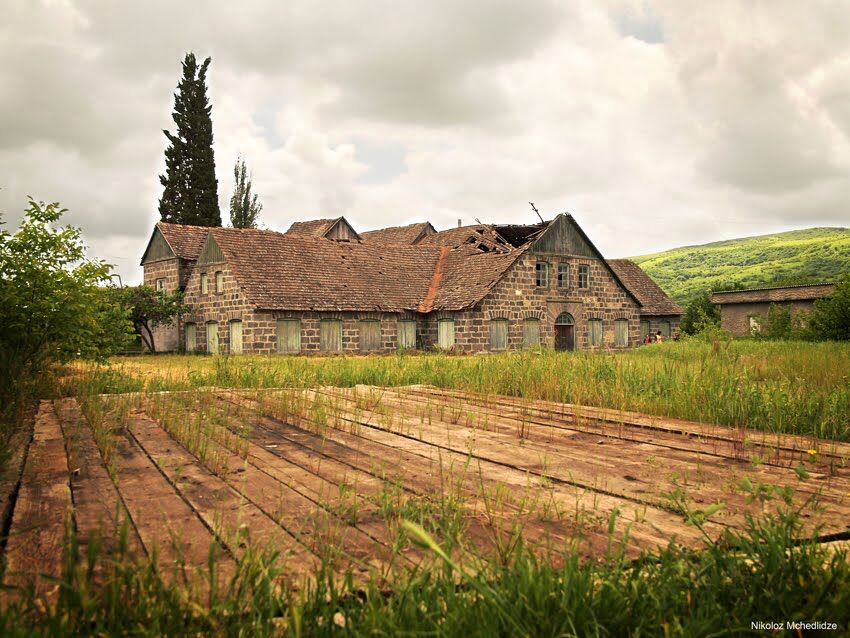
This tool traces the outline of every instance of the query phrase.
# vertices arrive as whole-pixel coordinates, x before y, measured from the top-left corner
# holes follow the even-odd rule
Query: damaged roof
[[[831,295],[836,284],[830,283],[815,284],[739,290],[735,291],[722,291],[713,293],[710,300],[716,304],[749,303],[768,303],[816,300]]]
[[[404,244],[411,245],[415,244],[425,235],[432,234],[436,232],[432,225],[427,221],[425,222],[415,223],[403,226],[384,228],[361,233],[363,240],[388,245],[395,245]]]

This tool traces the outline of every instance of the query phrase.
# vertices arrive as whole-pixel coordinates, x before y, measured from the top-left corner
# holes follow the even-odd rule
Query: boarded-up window
[[[569,263],[558,263],[558,269],[557,282],[558,288],[564,289],[568,287],[569,283]]]
[[[187,352],[192,352],[196,350],[197,346],[197,329],[195,323],[187,323],[185,327],[185,336],[186,342],[185,346]]]
[[[218,354],[219,352],[218,323],[214,321],[206,322],[207,353]]]
[[[579,265],[578,270],[578,282],[579,288],[585,289],[589,287],[589,266],[585,265]]]
[[[505,319],[494,319],[490,321],[490,350],[505,350],[507,347],[507,337],[508,321]]]
[[[340,352],[342,349],[342,321],[333,319],[323,319],[320,323],[320,350],[323,352]]]
[[[537,262],[535,266],[535,276],[536,286],[545,288],[548,287],[548,280],[549,264],[546,262]]]
[[[301,323],[299,319],[279,319],[276,325],[277,351],[281,353],[299,353],[301,350]]]
[[[402,320],[398,322],[398,347],[404,349],[414,349],[416,346],[416,322],[413,320]]]
[[[381,322],[377,320],[365,320],[360,322],[360,349],[364,352],[376,351],[381,349]]]
[[[523,337],[524,345],[526,348],[537,347],[540,343],[540,321],[535,318],[529,318],[524,321],[523,328]]]
[[[215,274],[215,288],[217,294],[223,292],[223,272],[218,270]]]
[[[598,346],[602,344],[602,319],[589,319],[588,324],[589,340],[591,346]]]
[[[155,289],[159,292],[165,292],[165,284],[166,280],[163,278],[158,278],[155,282]]]
[[[455,343],[455,330],[454,321],[451,319],[443,319],[438,322],[438,346],[442,349],[449,349],[453,347]]]
[[[660,328],[663,338],[669,338],[671,334],[671,325],[669,321],[664,321],[660,323]]]
[[[201,294],[208,294],[209,290],[208,273],[201,273],[200,278]]]
[[[618,319],[614,321],[615,333],[615,345],[619,347],[624,347],[628,345],[628,319]]]
[[[230,353],[235,355],[242,353],[243,349],[242,322],[239,320],[233,320],[229,322]]]
[[[640,336],[642,341],[649,333],[650,329],[650,324],[649,320],[640,320]]]

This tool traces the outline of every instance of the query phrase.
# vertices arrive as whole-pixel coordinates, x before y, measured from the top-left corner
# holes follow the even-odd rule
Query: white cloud
[[[456,220],[535,221],[528,200],[548,214],[571,210],[605,254],[617,256],[783,228],[845,224],[850,149],[850,11],[840,3],[691,3],[633,0],[570,3],[479,0],[475,2],[247,2],[115,3],[93,0],[45,2],[10,1],[0,31],[0,208],[13,223],[24,207],[26,195],[60,201],[72,211],[68,220],[83,227],[95,255],[117,263],[126,282],[140,279],[139,258],[156,216],[165,137],[183,53],[213,56],[210,83],[222,217],[226,219],[235,157],[245,155],[264,206],[263,223],[282,230],[297,219],[344,214],[360,229],[429,219],[438,226],[455,226]]]

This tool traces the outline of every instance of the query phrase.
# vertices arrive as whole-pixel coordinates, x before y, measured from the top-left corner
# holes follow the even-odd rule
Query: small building
[[[550,221],[532,225],[473,225],[438,231],[428,222],[358,233],[344,217],[294,223],[286,233],[265,230],[199,227],[157,223],[142,259],[145,283],[165,291],[181,289],[191,310],[173,326],[156,330],[154,337],[158,351],[198,350],[227,353],[354,353],[389,352],[404,348],[456,350],[461,352],[500,351],[540,346],[562,350],[626,349],[640,343],[647,329],[659,329],[667,333],[677,329],[681,311],[636,264],[622,260],[606,261],[571,215],[562,214]]]
[[[721,318],[721,327],[734,335],[745,336],[759,330],[767,316],[771,305],[776,305],[789,309],[793,317],[800,312],[811,312],[815,301],[831,295],[834,289],[834,284],[830,283],[725,291],[713,293],[710,301],[720,306]]]

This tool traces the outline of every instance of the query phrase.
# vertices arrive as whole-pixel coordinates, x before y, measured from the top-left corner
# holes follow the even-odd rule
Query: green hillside
[[[694,246],[689,246],[632,258],[670,295],[679,302],[684,302],[701,290],[710,289],[716,290],[738,287],[760,287],[812,283],[836,280],[841,273],[850,272],[850,228],[812,228],[803,230],[729,240]]]

